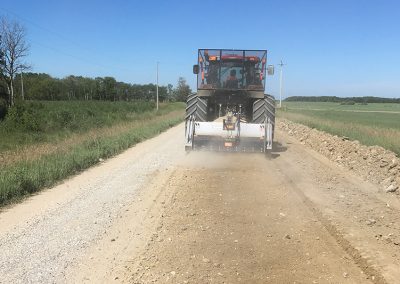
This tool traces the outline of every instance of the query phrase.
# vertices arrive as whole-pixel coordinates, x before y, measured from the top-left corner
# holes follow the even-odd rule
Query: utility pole
[[[22,70],[20,75],[21,77],[21,95],[23,101],[24,99],[24,88],[23,81],[23,77]]]
[[[282,91],[283,87],[282,83],[283,84],[282,80],[283,74],[283,66],[287,64],[284,64],[282,60],[281,60],[280,64],[278,64],[280,67],[280,99],[279,108],[283,107],[282,106]]]
[[[158,89],[159,85],[158,87],[159,83],[158,81],[159,79],[159,63],[157,60],[157,66],[156,81],[156,108],[158,111],[159,107],[159,93]]]

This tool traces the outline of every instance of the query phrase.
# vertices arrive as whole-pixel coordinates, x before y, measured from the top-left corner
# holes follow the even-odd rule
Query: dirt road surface
[[[0,213],[0,283],[56,282],[61,283],[331,283],[397,283],[400,278],[400,203],[397,196],[380,192],[377,187],[358,178],[281,132],[277,133],[277,147],[272,159],[266,159],[262,154],[193,152],[186,155],[183,149],[183,124],[134,147],[124,153],[31,198]]]

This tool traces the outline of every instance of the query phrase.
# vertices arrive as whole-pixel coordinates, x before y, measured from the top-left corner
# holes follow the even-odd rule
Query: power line
[[[70,39],[59,33],[47,28],[37,24],[30,20],[25,18],[10,10],[0,6],[0,9],[10,14],[24,22],[28,23],[48,33],[55,35],[61,39],[72,44],[81,49],[89,52],[90,53],[94,53],[95,51],[83,46],[75,41]],[[40,46],[54,51],[56,52],[83,62],[87,64],[94,65],[100,67],[104,69],[115,69],[123,71],[131,72],[132,70],[122,67],[115,66],[111,65],[105,65],[97,63],[97,62],[85,59],[79,56],[74,55],[59,49],[31,40],[31,41]]]
[[[6,12],[13,15],[15,17],[22,21],[30,24],[31,25],[35,26],[40,29],[47,32],[57,36],[58,37],[63,40],[73,44],[82,49],[86,49],[89,52],[93,52],[93,50],[87,49],[88,48],[81,45],[81,44],[77,42],[66,37],[60,33],[57,32],[42,26],[28,19],[27,19],[12,11],[3,7],[0,7],[0,9],[1,9]]]
[[[109,67],[102,65],[98,63],[92,62],[86,59],[71,54],[63,51],[59,49],[49,46],[46,45],[36,41],[30,41],[33,43],[41,47],[43,47],[53,51],[60,54],[70,57],[88,64],[93,65],[100,67],[104,69],[109,69]]]

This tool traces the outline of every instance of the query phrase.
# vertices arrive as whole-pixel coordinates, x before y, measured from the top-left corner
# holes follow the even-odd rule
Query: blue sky
[[[34,72],[45,72],[57,77],[62,77],[72,74],[92,77],[101,76],[113,76],[118,80],[133,83],[147,83],[155,81],[156,62],[160,61],[160,84],[175,83],[180,75],[185,77],[190,85],[195,89],[195,76],[191,73],[192,65],[196,63],[196,53],[198,48],[268,49],[268,63],[277,65],[281,59],[287,64],[284,68],[284,96],[304,95],[371,96],[400,97],[400,1],[343,0],[275,1],[212,1],[208,0],[194,1],[124,1],[120,0],[106,1],[50,1],[14,1],[2,1],[0,14],[19,21],[27,28],[27,40],[31,46],[29,59]],[[279,73],[267,78],[267,92],[277,96],[279,92]]]

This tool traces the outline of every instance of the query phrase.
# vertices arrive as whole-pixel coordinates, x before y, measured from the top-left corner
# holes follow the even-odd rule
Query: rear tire
[[[195,118],[197,122],[198,121],[202,122],[207,121],[207,100],[201,98],[196,95],[198,94],[193,94],[188,96],[186,104],[186,114],[185,119],[187,120],[192,114]]]
[[[264,99],[259,99],[253,102],[253,118],[252,122],[255,123],[264,123],[264,122],[268,117],[272,123],[274,129],[275,123],[275,100],[273,96],[267,95],[266,95]]]
[[[265,119],[265,102],[263,99],[259,99],[253,102],[253,113],[252,122],[255,123],[264,123]]]
[[[266,117],[269,118],[272,124],[273,128],[273,133],[274,134],[275,127],[275,113],[276,109],[275,104],[275,100],[273,96],[267,95],[266,95],[264,100],[265,102],[266,113]],[[275,136],[273,135],[273,137]]]
[[[265,122],[267,118],[269,118],[272,124],[272,140],[274,139],[275,121],[275,101],[274,97],[269,95],[265,95],[264,99],[259,99],[253,102],[253,123],[258,123],[260,124]]]

